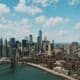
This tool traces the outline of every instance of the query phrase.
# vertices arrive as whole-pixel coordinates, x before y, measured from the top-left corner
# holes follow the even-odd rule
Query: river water
[[[49,73],[43,71],[29,66],[23,66],[19,65],[12,69],[10,69],[10,65],[0,65],[0,80],[64,80],[62,78],[54,75],[54,76],[49,74]]]

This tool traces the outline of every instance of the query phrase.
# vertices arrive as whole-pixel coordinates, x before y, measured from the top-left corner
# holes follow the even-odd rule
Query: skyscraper
[[[40,45],[40,37],[38,35],[37,40],[37,44]]]
[[[4,45],[5,49],[5,53],[6,57],[9,57],[8,45],[8,43],[6,39],[5,41],[5,47]]]
[[[39,44],[42,44],[42,32],[43,31],[39,30],[39,42],[40,40]]]
[[[15,38],[11,38],[10,41],[10,47],[15,48],[16,47],[15,43],[16,45]]]
[[[24,40],[26,40],[27,43],[29,43],[29,40],[27,35],[26,37],[25,35]]]
[[[78,50],[78,42],[72,42],[71,47],[71,54],[76,54]]]
[[[78,42],[72,42],[72,44],[70,46],[70,53],[73,59],[77,60],[78,58],[77,52],[78,54],[78,48],[79,46]]]
[[[32,44],[33,42],[33,37],[31,33],[29,36],[29,43]]]
[[[3,39],[1,37],[0,42],[0,57],[2,57],[3,51]]]
[[[22,56],[27,56],[29,54],[28,51],[28,46],[29,46],[27,42],[25,41],[27,40],[22,40]]]
[[[52,51],[54,48],[54,40],[52,40],[51,49]]]
[[[9,55],[13,57],[17,56],[16,55],[16,43],[15,38],[10,38],[9,47]]]
[[[16,48],[20,48],[21,46],[21,42],[20,41],[16,41]]]
[[[26,47],[26,40],[22,40],[22,47]]]

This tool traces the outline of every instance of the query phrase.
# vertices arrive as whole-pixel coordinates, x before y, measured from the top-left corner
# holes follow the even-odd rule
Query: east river
[[[28,66],[24,66],[18,65],[14,68],[12,69],[10,69],[10,65],[5,65],[7,64],[3,65],[0,65],[0,80],[65,80],[63,78],[53,75],[51,75],[48,73],[44,71],[40,70],[39,69]]]

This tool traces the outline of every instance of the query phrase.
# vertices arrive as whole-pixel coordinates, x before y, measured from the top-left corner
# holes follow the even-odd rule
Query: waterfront
[[[0,65],[0,80],[64,80],[60,77],[51,75],[48,73],[43,71],[36,68],[31,67],[29,66],[25,66],[17,65],[17,67],[12,69],[9,68],[9,65]]]
[[[77,80],[67,75],[57,72],[55,72],[55,71],[42,66],[42,65],[37,64],[39,65],[32,63],[27,63],[27,65],[37,68],[44,71],[49,73],[53,75],[59,76],[65,79],[70,80]]]

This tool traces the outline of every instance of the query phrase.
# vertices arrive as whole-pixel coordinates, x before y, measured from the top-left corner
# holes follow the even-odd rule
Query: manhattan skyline
[[[43,40],[45,35],[46,37],[47,35],[47,39],[51,41],[51,40],[55,40],[55,42],[63,42],[63,43],[67,42],[80,41],[80,17],[80,0],[0,0],[0,37],[9,39],[11,37],[15,37],[15,38],[20,40],[24,38],[24,37],[30,35],[28,34],[32,34],[35,42],[38,35],[38,31],[41,29],[43,33]]]

